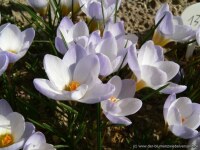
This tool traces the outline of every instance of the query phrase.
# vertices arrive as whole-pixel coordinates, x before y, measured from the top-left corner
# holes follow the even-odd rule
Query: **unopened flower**
[[[45,55],[44,60],[44,68],[48,76],[49,80],[43,79],[34,79],[34,84],[37,90],[47,97],[57,100],[71,100],[78,101],[84,103],[96,103],[101,101],[109,97],[112,93],[114,89],[113,85],[107,84],[102,84],[100,79],[98,77],[100,70],[100,66],[98,57],[94,54],[86,56],[86,53],[84,49],[77,44],[74,48],[70,48],[67,52],[62,60],[55,56],[49,55]]]
[[[65,17],[64,17],[60,23],[57,30],[57,35],[55,41],[55,45],[57,49],[61,54],[65,54],[67,52],[68,48],[75,45],[75,43],[78,44],[83,40],[89,36],[89,31],[87,26],[85,22],[83,21],[77,22],[79,23],[73,24],[73,23],[69,18]]]
[[[135,93],[135,83],[134,81],[129,79],[121,80],[120,77],[116,76],[113,76],[109,81],[109,83],[115,86],[115,91],[112,96],[108,99],[104,101],[101,102],[101,106],[103,110],[103,112],[110,121],[115,124],[120,124],[129,125],[132,123],[126,116],[136,113],[142,106],[142,101],[136,98],[133,98],[133,97]]]
[[[187,41],[195,37],[195,32],[190,26],[184,25],[181,17],[179,16],[173,16],[173,15],[169,9],[169,6],[166,2],[165,5],[164,3],[158,11],[157,11],[155,19],[155,24],[157,24],[162,18],[162,20],[155,32],[153,38],[154,43],[157,45],[164,46],[170,42],[170,41],[183,42]]]
[[[37,12],[42,16],[45,16],[46,15],[49,3],[49,0],[27,0],[28,4]]]
[[[54,149],[53,145],[46,143],[46,139],[43,133],[39,132],[36,132],[30,136],[24,145],[24,146],[23,150],[55,150],[55,147]]]
[[[175,94],[171,94],[167,99],[164,105],[164,109],[163,112],[165,121],[168,125],[171,132],[177,136],[185,139],[189,139],[194,137],[197,136],[198,132],[196,129],[200,126],[200,104],[194,103],[188,98],[186,97],[181,97],[177,99],[176,98]]]
[[[22,148],[24,144],[24,143],[31,134],[34,133],[35,129],[35,128],[32,123],[26,122],[25,123],[24,117],[20,114],[16,112],[13,112],[12,108],[10,106],[7,102],[6,100],[2,99],[0,101],[0,149],[3,150],[18,150]]]
[[[2,28],[1,27],[5,25],[2,25],[0,28],[0,53],[3,53],[7,55],[9,59],[9,63],[13,63],[17,61],[25,55],[33,40],[35,35],[35,32],[33,28],[29,28],[21,32],[19,28],[16,25],[12,24],[6,24],[6,27]]]
[[[105,21],[109,21],[108,20],[115,12],[116,5],[117,5],[117,9],[118,9],[121,3],[121,0],[102,0],[104,1],[100,0],[79,0],[79,2],[80,6],[84,6],[82,8],[82,10],[87,16],[88,17],[91,19],[101,21],[104,19]]]
[[[151,41],[147,41],[140,49],[138,52],[136,49],[136,47],[132,46],[130,50],[129,48],[128,55],[128,62],[129,66],[133,72],[137,82],[136,88],[136,92],[137,91],[145,87],[150,87],[154,89],[157,89],[165,85],[169,84],[169,86],[161,92],[169,94],[183,92],[186,88],[186,86],[183,86],[167,82],[170,81],[178,72],[180,67],[177,63],[170,61],[164,61],[163,49],[159,46],[153,45],[155,44]]]
[[[78,0],[62,0],[60,1],[61,11],[63,16],[66,15],[68,15],[73,9],[73,13],[77,12],[79,9],[80,8]],[[72,10],[72,6],[73,4],[73,8]]]
[[[4,54],[1,54],[0,52],[0,77],[2,75],[7,68],[9,63],[9,61],[8,57]]]

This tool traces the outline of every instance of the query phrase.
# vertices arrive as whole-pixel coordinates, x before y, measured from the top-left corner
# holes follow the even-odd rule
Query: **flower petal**
[[[0,102],[0,115],[6,116],[14,111],[12,109],[11,107],[7,101],[3,99],[1,99]]]
[[[22,137],[26,140],[25,141],[35,132],[35,126],[30,122],[25,122],[25,129],[24,133]]]
[[[115,107],[119,110],[116,114],[112,114],[112,115],[117,116],[125,116],[133,114],[137,112],[142,106],[142,101],[138,99],[134,98],[124,98],[126,99],[122,99],[115,103]],[[110,111],[109,113],[111,114]]]
[[[115,91],[112,96],[116,97],[117,99],[122,89],[122,81],[120,77],[118,76],[114,76],[107,82],[115,86]]]
[[[135,95],[136,85],[135,81],[134,81],[130,79],[124,79],[123,81],[122,79],[122,84],[121,91],[118,96],[119,99],[123,99],[129,97],[133,97]]]
[[[165,122],[167,118],[166,119],[168,111],[170,106],[172,103],[172,102],[176,100],[176,95],[174,94],[170,94],[172,95],[169,95],[164,104],[163,114],[164,116]]]
[[[62,38],[61,33],[60,35],[60,31],[66,31],[66,32],[74,25],[72,21],[72,20],[67,17],[64,17],[61,21],[57,29],[57,36],[61,38]]]
[[[198,133],[198,131],[196,130],[191,129],[184,126],[176,125],[172,125],[168,127],[170,128],[169,129],[173,132],[172,133],[179,137],[180,137],[184,139],[189,139],[195,137]]]
[[[93,54],[86,56],[79,61],[76,66],[74,72],[73,79],[74,81],[78,81],[81,84],[85,84],[89,85],[93,80],[98,79],[98,76],[100,71],[100,67],[99,60],[97,56]]]
[[[174,76],[175,78],[175,75],[179,72],[180,66],[178,64],[171,61],[160,61],[162,62],[158,62],[155,64],[155,68],[156,67],[160,69],[166,73],[167,75],[167,79],[168,81],[172,79]]]
[[[133,123],[126,117],[124,117],[114,116],[108,113],[105,113],[104,111],[105,116],[114,124],[122,124],[127,126],[131,124]]]
[[[166,94],[171,94],[176,93],[177,94],[182,92],[186,90],[187,88],[187,86],[183,85],[179,85],[171,82],[167,82],[170,84],[168,86],[160,91],[158,92]]]
[[[176,107],[170,107],[167,113],[166,119],[169,126],[172,125],[181,125],[182,124],[181,119],[181,115],[179,111]]]
[[[88,90],[83,99],[80,99],[79,102],[91,104],[97,103],[107,99],[111,96],[112,96],[113,92],[114,92],[115,88],[114,86],[108,83],[109,84],[98,84],[94,85],[91,89]]]
[[[46,54],[44,58],[43,65],[44,63],[44,68],[47,75],[50,80],[59,90],[63,90],[66,84],[67,86],[70,80],[71,82],[71,74],[69,70],[65,64],[63,63],[61,59],[57,57],[52,55]]]
[[[10,113],[7,117],[10,121],[11,128],[11,132],[14,138],[15,142],[17,142],[21,140],[23,133],[24,135],[25,128],[25,124],[24,117],[20,114],[16,112],[12,112],[14,113]]]
[[[135,44],[133,47],[132,45],[128,51],[127,58],[128,60],[128,64],[130,68],[133,72],[137,78],[138,82],[141,78],[141,72],[137,58],[137,54]]]
[[[152,88],[157,88],[158,86],[166,84],[167,80],[167,74],[163,71],[155,67],[151,66],[143,65],[141,68],[141,79],[143,79],[147,85],[148,86]]]

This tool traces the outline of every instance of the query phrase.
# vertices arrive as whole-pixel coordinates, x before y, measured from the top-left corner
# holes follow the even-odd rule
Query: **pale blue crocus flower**
[[[171,94],[167,99],[164,105],[164,109],[163,112],[165,121],[168,126],[169,130],[175,135],[182,138],[186,139],[190,139],[195,137],[198,135],[198,131],[196,130],[200,125],[200,104],[194,103],[187,97],[181,97],[177,99],[175,94]]]
[[[105,100],[101,102],[101,107],[103,110],[103,112],[107,118],[112,122],[110,123],[117,124],[130,125],[132,122],[126,116],[134,114],[142,107],[142,101],[136,98],[133,98],[135,93],[135,83],[133,80],[129,79],[127,79],[121,80],[119,76],[113,76],[108,82],[113,85],[115,86],[115,90],[112,96]]]

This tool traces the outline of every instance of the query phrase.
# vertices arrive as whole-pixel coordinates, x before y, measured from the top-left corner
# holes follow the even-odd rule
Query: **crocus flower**
[[[6,24],[6,26],[7,27],[1,28],[0,26],[0,53],[3,53],[7,55],[9,59],[9,63],[13,63],[17,61],[25,55],[32,42],[35,35],[35,32],[33,28],[29,28],[21,32],[19,28],[16,25],[12,24]],[[5,25],[1,25],[4,26],[5,26]]]
[[[46,15],[49,3],[49,0],[27,0],[27,3],[37,12],[42,16],[45,16]]]
[[[164,61],[163,49],[159,46],[154,45],[153,41],[148,41],[139,49],[141,50],[137,51],[135,46],[134,45],[129,49],[128,54],[128,58],[127,56],[129,66],[133,72],[137,82],[136,91],[137,91],[145,87],[150,87],[154,89],[157,89],[165,85],[169,84],[167,88],[163,90],[162,91],[162,92],[167,94],[178,93],[184,91],[186,88],[186,86],[183,86],[167,82],[169,81],[178,73],[180,66],[174,62],[170,61]]]
[[[0,52],[0,77],[2,75],[7,68],[9,63],[9,61],[8,57],[4,54],[1,54]]]
[[[117,2],[117,9],[118,9],[121,3],[121,0],[106,0],[102,1],[102,3],[101,4],[101,0],[79,0],[79,2],[80,6],[84,6],[82,7],[82,11],[91,19],[98,20],[103,20],[103,19],[107,20],[113,15],[115,11],[116,4]],[[102,5],[103,3],[103,7]],[[103,8],[103,12],[102,10]]]
[[[24,146],[23,150],[55,150],[55,147],[54,149],[53,145],[46,143],[46,139],[43,133],[39,132],[36,132],[30,136],[24,145]]]
[[[83,21],[77,22],[79,23],[73,24],[73,23],[69,18],[65,17],[64,17],[60,23],[57,30],[57,35],[55,41],[55,45],[57,49],[61,54],[65,54],[67,52],[68,48],[75,45],[75,43],[77,44],[81,44],[81,41],[88,37],[89,35],[89,31],[87,26],[85,22]]]
[[[57,100],[71,100],[78,101],[84,103],[96,103],[101,101],[111,96],[112,92],[114,91],[114,87],[109,84],[102,84],[98,76],[100,71],[100,67],[99,60],[97,56],[93,54],[86,56],[86,53],[84,49],[77,44],[74,48],[70,48],[65,55],[63,59],[61,59],[55,56],[49,55],[45,55],[44,60],[44,68],[48,76],[49,80],[43,79],[34,79],[34,84],[36,89],[44,95],[50,98]]]
[[[154,34],[153,39],[154,43],[157,45],[164,46],[170,42],[170,41],[183,42],[187,41],[195,37],[195,32],[190,26],[184,25],[181,17],[179,16],[173,16],[173,15],[169,9],[169,6],[166,2],[165,5],[164,3],[158,11],[157,11],[155,19],[155,24],[157,24],[163,17],[163,20],[162,20]]]
[[[68,15],[70,11],[71,13],[72,10],[72,2],[73,4],[73,12],[77,12],[79,9],[80,8],[78,0],[61,0],[60,3],[62,13],[63,17],[64,15]]]
[[[35,129],[35,128],[32,123],[26,122],[24,121],[24,117],[20,114],[16,112],[14,112],[6,100],[2,99],[0,101],[0,149],[3,150],[18,150],[22,148],[24,144],[24,143],[31,134],[34,133]]]
[[[129,79],[121,80],[120,77],[116,76],[113,76],[109,81],[109,83],[115,86],[115,91],[112,96],[108,99],[106,100],[101,102],[101,106],[105,115],[111,122],[115,124],[119,124],[130,125],[132,122],[126,117],[125,116],[133,114],[137,112],[142,106],[142,101],[136,98],[133,98],[133,97],[135,93],[135,83],[133,80]]]
[[[185,139],[189,139],[194,137],[197,136],[198,132],[196,129],[199,127],[200,123],[200,104],[194,103],[188,98],[186,97],[181,97],[177,99],[175,94],[171,94],[167,99],[164,105],[164,109],[163,112],[165,121],[168,125],[171,132],[177,136]]]

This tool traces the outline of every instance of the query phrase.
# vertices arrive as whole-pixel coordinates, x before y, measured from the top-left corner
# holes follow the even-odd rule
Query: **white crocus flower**
[[[82,7],[83,5],[82,10],[87,16],[88,17],[91,19],[101,21],[104,19],[106,20],[104,21],[108,21],[109,18],[114,14],[117,0],[102,0],[104,1],[98,0],[79,0],[80,7],[81,5]],[[118,0],[117,9],[118,9],[121,3],[121,0]],[[102,5],[103,2],[103,6]],[[102,10],[103,7],[103,11]]]
[[[173,15],[169,9],[169,6],[166,2],[165,5],[164,3],[158,11],[157,11],[155,19],[155,24],[157,24],[163,17],[163,19],[156,30],[153,37],[153,40],[156,45],[164,46],[170,42],[170,41],[183,42],[188,41],[193,38],[194,38],[195,34],[195,32],[190,26],[184,25],[181,17],[179,16],[173,16]]]
[[[36,132],[30,136],[24,145],[24,146],[23,150],[55,150],[55,147],[54,149],[53,145],[46,143],[46,139],[43,133],[39,132]]]
[[[134,81],[129,79],[121,80],[120,77],[117,76],[113,76],[109,81],[109,83],[115,86],[115,91],[112,96],[108,99],[104,101],[101,102],[101,106],[103,110],[103,112],[110,121],[115,124],[119,124],[130,125],[132,122],[127,118],[125,116],[133,114],[137,112],[142,106],[142,101],[136,98],[133,98],[133,97],[135,93],[135,83]]]
[[[198,135],[198,131],[196,130],[200,125],[200,104],[194,103],[188,98],[186,97],[181,97],[177,99],[176,98],[175,94],[171,94],[167,99],[164,105],[164,109],[163,112],[165,121],[168,125],[171,132],[177,136],[185,139],[189,139],[194,137]]]
[[[57,35],[55,41],[55,45],[57,49],[61,54],[65,54],[67,52],[68,48],[75,45],[75,43],[81,45],[83,40],[84,41],[87,40],[89,35],[89,30],[85,22],[83,21],[77,22],[79,23],[73,24],[73,23],[69,18],[65,17],[64,17],[60,23],[57,30]]]
[[[4,73],[8,66],[9,62],[9,61],[8,57],[4,54],[1,54],[0,52],[0,76]]]
[[[24,117],[20,114],[16,112],[13,112],[12,108],[10,106],[7,102],[6,100],[2,99],[0,101],[0,149],[3,150],[18,150],[22,148],[24,144],[24,143],[31,134],[34,133],[35,129],[35,128],[32,123],[26,122],[25,123]]]
[[[84,49],[77,44],[74,48],[70,48],[65,55],[63,59],[61,59],[55,56],[49,55],[45,55],[44,60],[44,68],[48,76],[49,80],[43,79],[34,79],[34,84],[37,90],[47,97],[57,100],[71,100],[78,101],[84,103],[96,103],[101,101],[109,97],[112,93],[114,89],[113,85],[107,84],[102,84],[98,77],[100,70],[99,58],[95,55],[90,55],[86,56],[86,53]]]
[[[6,26],[7,27],[1,28],[0,26],[0,53],[3,53],[7,55],[9,59],[9,63],[13,63],[17,61],[25,55],[33,40],[35,35],[35,32],[33,28],[29,28],[21,32],[19,28],[15,25],[11,24],[6,24]],[[5,25],[3,25],[1,26],[5,26]]]
[[[46,15],[49,3],[49,0],[27,0],[27,3],[37,12],[42,16],[45,16]]]
[[[163,49],[159,46],[153,45],[155,44],[151,41],[147,41],[140,49],[138,52],[134,46],[131,47],[128,52],[128,62],[129,66],[133,72],[137,82],[136,91],[137,91],[145,87],[150,87],[154,89],[157,89],[165,85],[169,84],[167,88],[162,90],[161,92],[164,93],[168,94],[177,93],[184,91],[186,88],[186,86],[183,86],[167,82],[169,81],[178,73],[180,66],[174,62],[170,61],[164,61]]]

